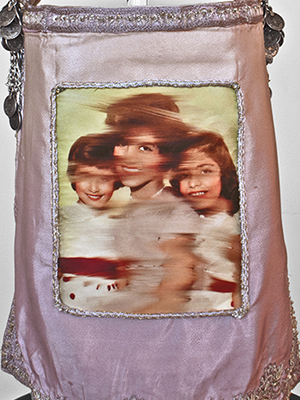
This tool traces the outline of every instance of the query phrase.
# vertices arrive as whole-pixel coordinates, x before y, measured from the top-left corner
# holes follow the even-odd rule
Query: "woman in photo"
[[[158,93],[147,93],[123,99],[108,107],[106,123],[110,126],[113,135],[118,136],[119,143],[114,150],[116,171],[122,184],[130,189],[132,201],[120,218],[120,226],[116,238],[116,247],[120,253],[121,258],[131,259],[129,285],[126,289],[132,296],[128,295],[128,306],[123,302],[124,309],[142,313],[157,313],[180,312],[189,299],[187,293],[195,281],[195,268],[197,261],[193,248],[198,221],[191,207],[176,196],[170,185],[166,186],[168,174],[178,154],[179,145],[186,136],[189,129],[180,118],[179,110],[172,97]]]

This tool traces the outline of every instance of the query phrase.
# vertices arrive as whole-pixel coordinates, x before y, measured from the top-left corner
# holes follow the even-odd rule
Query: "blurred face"
[[[77,174],[76,178],[75,187],[76,192],[79,198],[78,202],[84,204],[94,208],[100,209],[108,202],[112,195],[114,190],[114,186],[115,178],[113,174],[110,169],[99,169],[95,166],[80,166],[77,170]]]
[[[144,127],[132,129],[124,142],[116,146],[115,145],[114,154],[116,161],[115,165],[116,171],[122,184],[131,188],[143,187],[143,186],[155,181],[162,179],[161,165],[164,161],[164,157],[159,152],[159,150],[156,144],[157,140],[151,132],[149,128]]]
[[[211,210],[216,209],[222,188],[221,181],[221,171],[219,165],[211,158],[199,149],[190,149],[184,153],[183,160],[179,168],[179,185],[181,194],[189,201],[195,210]]]

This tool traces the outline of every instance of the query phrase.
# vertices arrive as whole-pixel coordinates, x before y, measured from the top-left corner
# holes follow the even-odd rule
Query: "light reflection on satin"
[[[262,24],[221,28],[205,28],[189,31],[128,33],[119,35],[86,33],[78,34],[25,33],[26,67],[24,121],[19,150],[16,184],[17,225],[16,238],[16,324],[19,342],[27,371],[35,387],[54,399],[59,395],[71,400],[124,399],[134,395],[145,400],[230,399],[257,387],[264,368],[271,363],[288,365],[292,341],[286,265],[286,255],[281,226],[276,152],[264,54]],[[51,177],[50,168],[50,90],[60,82],[110,82],[144,80],[226,80],[238,82],[244,95],[245,113],[245,184],[246,188],[250,262],[250,311],[241,320],[230,317],[210,317],[197,319],[155,320],[127,320],[112,318],[83,318],[64,314],[54,307],[52,285]]]

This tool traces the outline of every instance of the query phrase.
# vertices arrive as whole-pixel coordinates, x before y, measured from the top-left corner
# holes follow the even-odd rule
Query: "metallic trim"
[[[113,33],[130,32],[187,30],[203,27],[228,27],[246,23],[253,24],[263,21],[263,10],[259,0],[238,0],[218,3],[212,3],[174,7],[167,6],[155,7],[94,8],[88,7],[72,7],[40,6],[36,7],[28,6],[23,15],[23,26],[25,31],[30,30],[48,32],[64,32],[69,33],[76,32],[87,32],[98,33],[102,32]]]
[[[1,351],[1,369],[15,377],[21,383],[31,389],[31,394],[32,400],[53,400],[49,396],[34,388],[29,375],[26,370],[23,356],[18,341],[16,328],[15,321],[15,301],[13,300],[7,324],[4,335],[2,348]],[[66,400],[65,397],[58,396],[55,400]]]
[[[194,318],[210,316],[226,316],[231,315],[237,318],[241,318],[246,314],[249,309],[249,299],[248,264],[249,260],[247,224],[246,213],[246,199],[243,169],[244,163],[244,117],[243,96],[239,84],[235,82],[225,81],[176,81],[170,80],[150,81],[146,80],[144,81],[109,83],[63,83],[58,85],[52,89],[51,102],[51,166],[52,188],[52,210],[53,242],[53,285],[55,305],[59,310],[72,315],[88,316],[93,317],[112,317],[142,319],[188,318]],[[179,88],[217,86],[229,87],[235,90],[238,108],[238,172],[240,188],[240,215],[242,262],[241,283],[242,305],[239,309],[202,312],[171,313],[163,314],[137,314],[120,312],[86,311],[66,306],[60,299],[59,291],[58,270],[59,244],[59,195],[58,174],[57,161],[58,163],[57,148],[56,125],[56,98],[59,93],[65,89],[100,88],[123,88],[144,87],[167,86]]]
[[[15,324],[15,301],[13,300],[11,307],[9,316],[4,334],[3,342],[1,350],[1,369],[6,372],[12,375],[24,385],[31,388],[31,381],[29,376],[24,366],[24,361],[23,357],[17,338],[17,334]]]
[[[292,338],[293,336],[291,353],[288,367],[284,367],[283,363],[279,365],[272,363],[265,367],[263,375],[261,377],[259,387],[243,395],[241,394],[233,398],[233,400],[263,400],[268,399],[277,400],[275,399],[289,400],[292,389],[300,382],[300,361],[299,344],[297,327],[297,323],[293,306],[293,303],[290,299],[290,311],[292,327]]]

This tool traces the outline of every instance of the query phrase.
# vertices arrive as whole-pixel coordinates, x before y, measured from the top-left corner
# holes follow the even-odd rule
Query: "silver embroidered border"
[[[4,334],[3,342],[1,350],[1,369],[6,372],[12,375],[17,379],[24,385],[31,388],[31,381],[29,376],[27,372],[24,367],[24,362],[21,350],[18,343],[16,330],[15,325],[15,301],[13,300],[9,316]]]
[[[52,216],[53,238],[53,285],[55,306],[61,311],[74,315],[94,317],[113,317],[142,319],[187,318],[213,316],[226,316],[231,315],[237,318],[243,317],[247,312],[249,308],[249,298],[248,265],[249,261],[248,244],[248,237],[246,211],[246,199],[244,177],[244,118],[243,96],[239,84],[235,82],[225,81],[169,81],[165,80],[155,81],[144,80],[144,81],[109,83],[63,83],[58,85],[52,89],[51,100],[51,166],[52,188]],[[233,88],[236,94],[238,110],[238,158],[237,169],[239,180],[240,202],[240,217],[241,239],[242,258],[241,263],[242,268],[241,275],[241,286],[242,304],[240,308],[232,310],[225,310],[202,312],[196,312],[157,314],[137,314],[120,312],[92,311],[86,311],[69,307],[62,303],[59,293],[58,268],[59,248],[59,203],[58,164],[56,127],[56,99],[58,94],[65,89],[77,89],[92,88],[96,89],[146,87],[155,87],[166,86],[179,88],[217,86]]]
[[[280,398],[282,400],[289,400],[292,389],[300,382],[300,362],[299,343],[297,327],[297,323],[293,306],[293,303],[290,299],[290,312],[292,327],[292,348],[288,367],[284,367],[283,363],[279,365],[274,363],[267,366],[264,370],[264,372],[261,378],[259,387],[243,395],[241,394],[233,398],[233,400],[263,400],[270,399],[275,400]]]
[[[43,394],[39,391],[34,389],[32,389],[31,396],[32,400],[54,400],[54,398],[51,398],[50,396]],[[67,400],[66,397],[63,397],[59,396],[55,398],[55,400]]]
[[[253,24],[263,21],[263,11],[260,0],[238,0],[219,3],[210,3],[187,6],[171,7],[134,7],[112,8],[72,7],[40,6],[35,7],[28,6],[23,15],[23,26],[25,30],[60,32],[103,32],[114,33],[127,32],[185,30],[193,29],[201,27],[225,27],[248,23]]]
[[[1,350],[1,369],[15,377],[21,383],[31,389],[31,396],[32,400],[51,400],[51,398],[47,395],[34,388],[34,387],[24,365],[25,365],[21,349],[18,342],[16,329],[15,324],[15,303],[13,300],[7,324],[4,334],[3,342]],[[65,397],[58,396],[55,400],[66,400]]]

